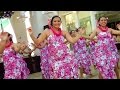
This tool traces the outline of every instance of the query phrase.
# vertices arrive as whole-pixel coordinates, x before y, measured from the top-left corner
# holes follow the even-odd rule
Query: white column
[[[31,25],[33,29],[33,31],[35,35],[36,36],[43,31],[43,26],[48,24],[48,18],[41,12],[43,11],[32,11],[30,15],[31,15],[30,22],[31,20]]]
[[[75,18],[75,27],[78,28],[80,27],[79,17],[78,16],[78,12],[77,11],[73,11]]]
[[[93,11],[90,11],[90,15],[91,19],[92,30],[94,30],[96,27],[96,22],[95,13],[97,12]]]
[[[14,31],[18,42],[27,41],[27,37],[26,28],[24,21],[24,19],[20,20],[22,19],[18,19],[18,17],[21,17],[20,11],[16,11],[11,18],[10,21]]]

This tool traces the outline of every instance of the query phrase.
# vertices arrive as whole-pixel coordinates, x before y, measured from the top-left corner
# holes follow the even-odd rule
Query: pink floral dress
[[[74,57],[70,51],[67,47],[67,46],[64,42],[64,37],[62,35],[58,36],[54,34],[53,34],[49,36],[48,39],[48,53],[49,69],[50,79],[78,79],[79,77],[78,70],[79,72],[78,67],[77,61]],[[52,30],[51,31],[52,33]]]
[[[18,53],[17,52],[16,56],[20,63],[21,67],[21,79],[27,79],[30,73],[29,68],[28,70],[27,65],[23,58],[23,55],[22,55]]]
[[[115,44],[115,40],[112,36],[111,43],[111,50],[113,53],[117,53],[114,55],[116,55],[118,62],[120,58],[116,45]]]
[[[49,70],[48,56],[48,50],[47,46],[48,48],[47,44],[44,48],[40,49],[41,55],[41,63],[40,64],[42,73],[45,79],[50,79]]]
[[[100,34],[99,32],[97,36],[98,40],[98,41],[96,45],[95,50],[94,56],[96,61],[96,67],[99,71],[101,74],[103,78],[104,79],[115,79],[116,75],[114,71],[115,66],[117,61],[116,53],[111,50],[112,43],[111,42],[112,38],[111,40],[112,37],[110,32],[108,32],[108,29],[106,32],[100,31]]]
[[[91,74],[91,72],[90,68],[91,64],[90,59],[91,61],[90,56],[90,55],[86,46],[86,40],[84,38],[80,38],[73,46],[74,47],[74,51],[75,57],[78,61],[79,67],[85,68],[84,69],[84,73],[89,74],[87,75]]]
[[[95,65],[96,65],[96,62],[94,56],[95,44],[97,43],[93,40],[89,42],[89,51],[91,58],[92,64]]]
[[[10,47],[9,47],[5,49],[3,53],[3,59],[5,72],[4,77],[4,79],[21,79],[22,78],[21,75],[21,64],[16,56],[16,54],[14,50]]]

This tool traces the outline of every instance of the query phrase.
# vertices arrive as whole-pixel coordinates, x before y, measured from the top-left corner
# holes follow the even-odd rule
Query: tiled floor
[[[39,73],[36,73],[29,75],[28,79],[42,79],[42,77],[41,72],[37,72]],[[98,76],[98,71],[93,68],[93,66],[91,66],[91,71],[93,75],[93,77],[89,78],[86,79],[99,79]]]

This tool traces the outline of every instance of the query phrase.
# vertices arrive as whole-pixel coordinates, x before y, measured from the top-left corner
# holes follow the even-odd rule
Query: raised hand
[[[28,29],[29,34],[32,35],[33,33],[32,28],[30,26]]]
[[[2,32],[0,35],[1,40],[7,40],[8,38],[8,33],[6,32]]]

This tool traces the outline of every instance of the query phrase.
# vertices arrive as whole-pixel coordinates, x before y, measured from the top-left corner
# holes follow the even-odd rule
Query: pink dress
[[[91,58],[93,66],[94,65],[96,65],[96,62],[94,56],[95,44],[97,43],[93,40],[89,42],[89,51]]]
[[[49,36],[48,39],[48,53],[49,69],[50,79],[78,79],[79,77],[78,70],[78,66],[77,61],[74,57],[70,51],[67,47],[67,46],[64,42],[64,37],[62,35],[58,36],[57,36],[54,34],[53,34]]]
[[[111,50],[113,53],[117,53],[114,55],[116,55],[118,62],[120,58],[116,45],[115,44],[115,40],[112,36],[111,43]]]
[[[96,67],[99,71],[101,74],[104,80],[105,79],[115,79],[116,75],[114,71],[115,66],[117,61],[116,53],[111,50],[111,45],[112,47],[111,42],[112,39],[110,38],[112,38],[111,33],[107,31],[105,32],[101,31],[100,34],[99,32],[97,36],[98,40],[98,41],[96,45],[95,50],[94,56],[96,61]]]
[[[84,73],[89,74],[87,75],[91,74],[91,72],[90,68],[91,64],[90,59],[91,61],[90,56],[90,55],[86,46],[86,40],[84,38],[80,38],[73,46],[74,47],[74,51],[75,57],[78,61],[79,67],[85,68],[84,69]]]
[[[21,64],[16,56],[16,54],[14,50],[10,47],[9,47],[5,49],[3,53],[3,59],[5,72],[4,77],[4,79],[21,79],[22,78],[21,75]]]
[[[30,73],[29,68],[28,70],[27,65],[23,58],[23,56],[21,54],[17,53],[16,56],[17,56],[17,60],[19,60],[21,67],[21,79],[27,79]]]
[[[47,44],[44,48],[40,49],[41,55],[41,63],[40,64],[42,73],[45,79],[50,79],[49,73],[49,69],[48,56],[48,51],[47,47],[48,47]]]

